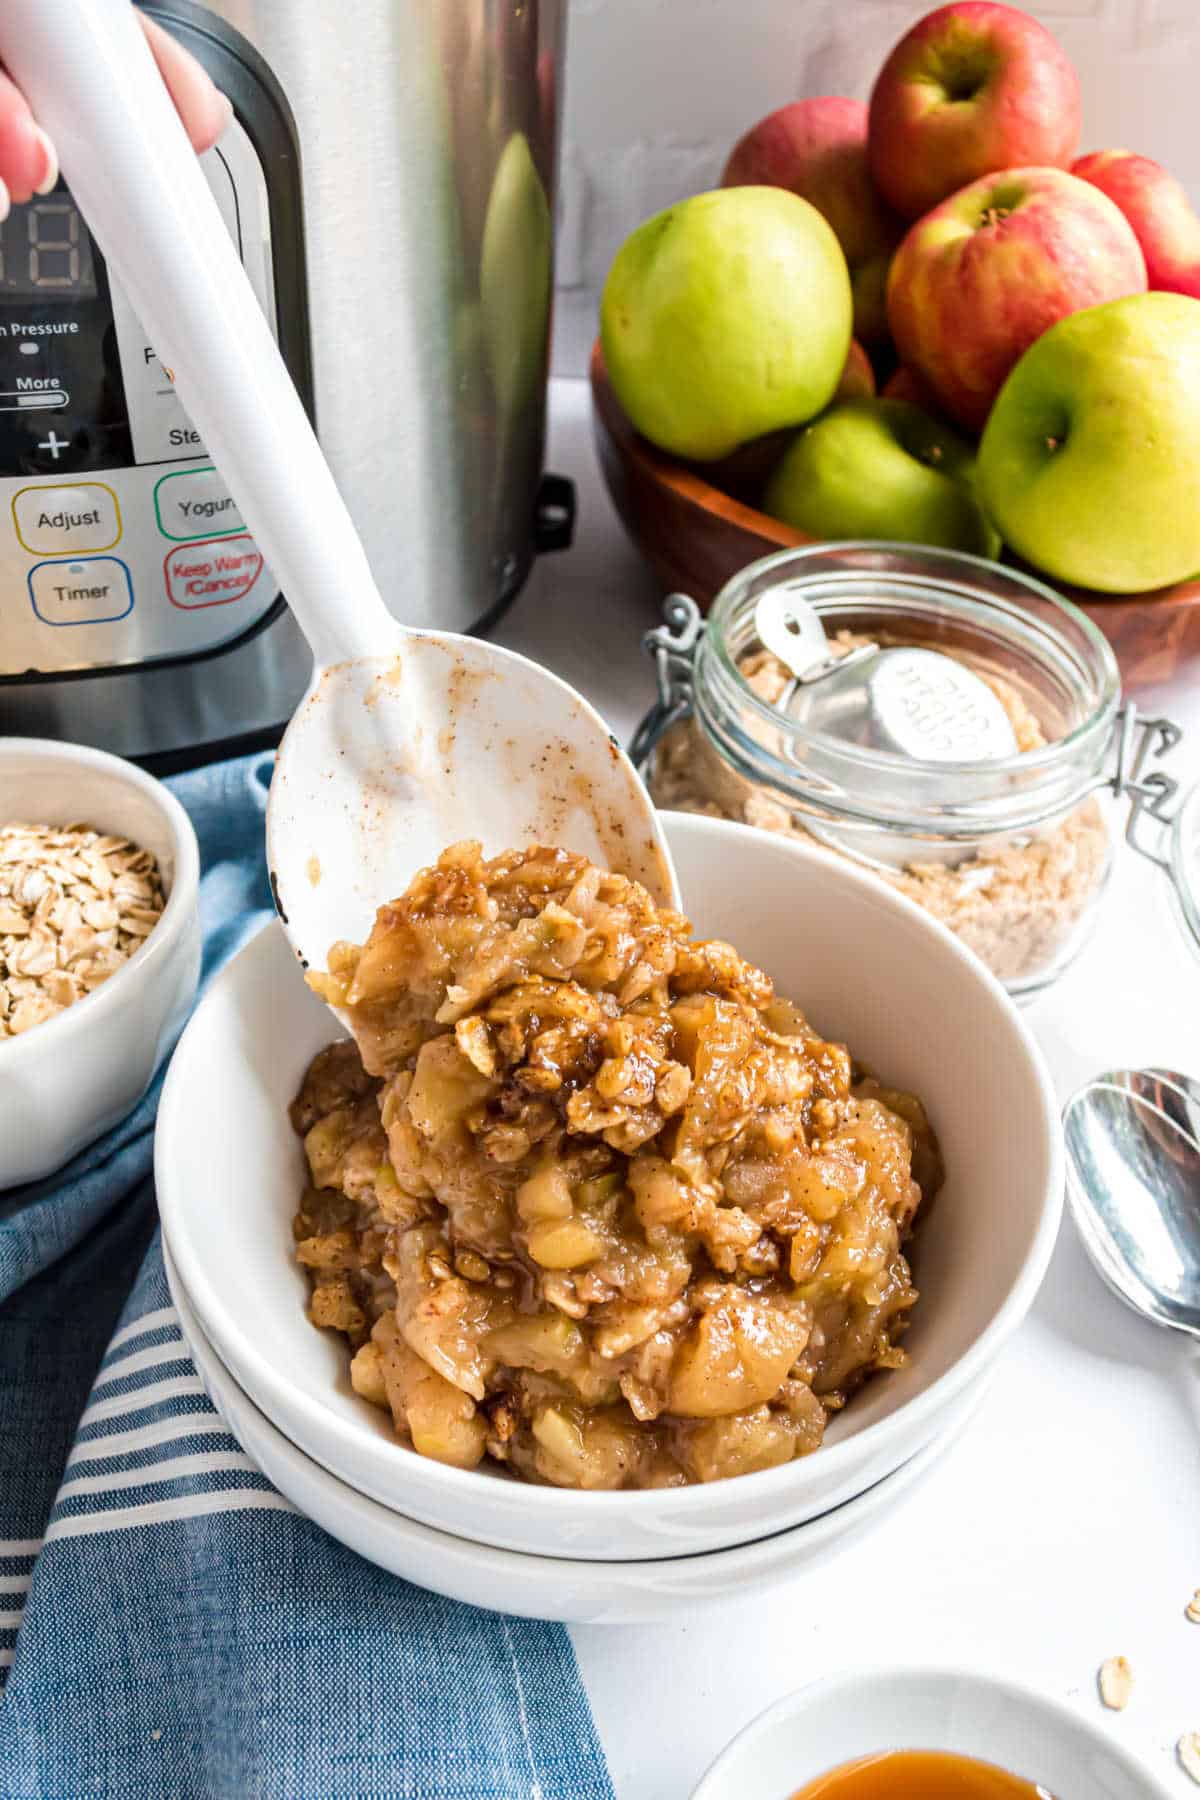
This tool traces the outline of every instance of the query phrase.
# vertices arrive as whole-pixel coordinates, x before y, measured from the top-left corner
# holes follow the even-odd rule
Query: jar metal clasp
[[[640,722],[629,746],[629,755],[635,767],[643,771],[661,738],[668,730],[691,713],[693,705],[693,660],[704,626],[699,606],[694,599],[682,592],[667,596],[663,608],[665,623],[646,632],[642,646],[655,662],[657,690],[656,701]]]
[[[1147,832],[1160,833],[1174,824],[1173,804],[1179,794],[1180,782],[1160,769],[1147,768],[1147,764],[1176,750],[1184,735],[1181,727],[1167,718],[1143,718],[1133,702],[1128,702],[1117,715],[1116,728],[1117,761],[1112,777],[1100,785],[1109,786],[1118,799],[1127,798],[1131,803],[1124,836],[1133,849],[1166,872],[1173,882],[1176,878],[1172,860],[1146,839]]]

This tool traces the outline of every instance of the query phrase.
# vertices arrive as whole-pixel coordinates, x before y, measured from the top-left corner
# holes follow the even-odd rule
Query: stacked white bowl
[[[420,1457],[394,1439],[387,1417],[352,1393],[344,1341],[306,1320],[307,1281],[292,1252],[291,1221],[306,1179],[303,1152],[286,1113],[312,1055],[340,1031],[333,1016],[306,988],[279,926],[266,929],[211,987],[175,1053],[159,1115],[155,1169],[173,1293],[203,1378],[237,1436],[282,1492],[334,1535],[384,1567],[456,1598],[517,1613],[573,1621],[652,1619],[783,1577],[858,1535],[922,1479],[978,1401],[998,1351],[1029,1309],[1048,1262],[1059,1220],[1062,1181],[1057,1103],[1031,1035],[998,984],[956,939],[875,876],[831,852],[709,818],[675,814],[666,819],[685,904],[699,933],[733,941],[827,1035],[847,1042],[858,1059],[924,1099],[942,1144],[948,1177],[911,1250],[921,1298],[908,1339],[910,1367],[874,1378],[832,1424],[820,1451],[781,1468],[708,1485],[644,1492],[584,1493],[522,1483],[497,1470],[462,1471]]]

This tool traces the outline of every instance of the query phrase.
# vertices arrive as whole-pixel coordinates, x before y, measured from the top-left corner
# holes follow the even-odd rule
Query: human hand
[[[51,191],[58,177],[58,158],[52,142],[36,122],[21,91],[0,68],[0,219],[7,216],[11,203],[22,203]],[[136,15],[193,146],[199,152],[212,148],[231,116],[230,103],[191,54],[157,24],[139,11]]]

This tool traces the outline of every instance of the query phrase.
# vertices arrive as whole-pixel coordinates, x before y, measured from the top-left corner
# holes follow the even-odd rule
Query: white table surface
[[[1184,1730],[1200,1730],[1200,1626],[1186,1622],[1183,1609],[1200,1582],[1200,1361],[1189,1341],[1143,1324],[1103,1289],[1067,1221],[1044,1288],[965,1433],[896,1516],[820,1571],[670,1626],[575,1628],[572,1634],[619,1800],[681,1800],[728,1738],[775,1698],[826,1672],[878,1660],[953,1663],[1020,1678],[1087,1711],[1184,1797],[1199,1792],[1174,1762],[1174,1744]],[[658,591],[622,532],[593,459],[586,383],[553,382],[548,466],[576,480],[580,517],[572,550],[544,559],[497,636],[565,676],[596,704],[625,742],[652,695],[651,668],[638,649],[642,632],[658,620]],[[1128,851],[1122,855],[1100,929],[1078,962],[1028,1013],[1064,1099],[1088,1074],[1113,1066],[1157,1063],[1200,1072],[1200,966],[1184,945],[1161,876]],[[1142,698],[1191,729],[1175,760],[1200,779],[1200,681],[1190,695],[1177,689]],[[1097,1666],[1112,1653],[1131,1659],[1137,1688],[1126,1712],[1107,1715],[1095,1695]]]

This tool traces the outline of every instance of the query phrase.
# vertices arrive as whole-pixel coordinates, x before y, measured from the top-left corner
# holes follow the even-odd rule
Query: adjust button
[[[238,532],[244,529],[244,522],[236,505],[214,468],[203,468],[172,473],[162,477],[155,486],[154,497],[159,530],[167,538],[178,541],[190,541]]]
[[[23,548],[32,553],[58,555],[105,550],[114,546],[121,537],[121,517],[115,492],[103,483],[82,483],[70,485],[45,485],[24,487],[13,496],[12,507],[17,536]]]
[[[85,625],[122,619],[132,610],[134,602],[129,570],[122,560],[110,557],[96,557],[74,561],[50,561],[38,563],[28,573],[28,583],[33,609],[39,619],[51,626]]]

